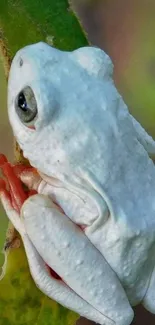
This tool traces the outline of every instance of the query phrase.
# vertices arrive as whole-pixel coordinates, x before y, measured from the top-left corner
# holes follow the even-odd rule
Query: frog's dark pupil
[[[18,105],[21,110],[26,111],[27,111],[28,107],[27,108],[27,103],[25,97],[23,93],[20,93],[18,99]]]

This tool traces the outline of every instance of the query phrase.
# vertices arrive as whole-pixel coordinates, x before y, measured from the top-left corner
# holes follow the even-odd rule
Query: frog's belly
[[[117,260],[113,261],[107,257],[108,262],[110,262],[112,268],[117,274],[120,279],[123,286],[126,292],[131,305],[135,305],[139,303],[143,298],[147,290],[152,272],[155,264],[155,242],[149,249],[146,244],[144,248],[145,241],[144,237],[133,241],[129,248],[129,242],[124,247],[124,242],[123,245],[122,250],[116,244],[116,248],[112,253],[118,255]],[[105,252],[105,258],[108,254],[108,251],[107,254]],[[138,246],[140,249],[140,245],[142,249],[138,250]],[[118,253],[119,248],[120,250],[120,255]]]
[[[126,292],[131,305],[135,305],[139,303],[143,298],[147,290],[152,272],[155,265],[155,230],[149,233],[139,234],[139,232],[128,235],[128,234],[123,232],[118,225],[114,223],[114,221],[109,219],[109,221],[102,227],[100,227],[93,232],[89,229],[86,230],[86,234],[90,237],[91,233],[91,239],[95,245],[102,253],[111,267],[115,271],[119,278]]]

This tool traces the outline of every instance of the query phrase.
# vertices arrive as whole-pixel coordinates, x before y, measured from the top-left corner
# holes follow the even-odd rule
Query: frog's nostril
[[[21,57],[19,60],[19,66],[22,67],[23,65],[23,59]]]

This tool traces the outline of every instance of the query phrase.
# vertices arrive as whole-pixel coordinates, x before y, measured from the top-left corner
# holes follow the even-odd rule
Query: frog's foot
[[[23,225],[21,221],[19,216],[20,214],[20,210],[24,202],[27,198],[28,196],[24,191],[22,187],[21,181],[17,177],[12,166],[11,165],[7,160],[5,156],[1,154],[0,157],[0,168],[4,177],[4,179],[0,178],[0,198],[2,202],[4,208],[10,220],[16,229],[21,235],[24,231]]]
[[[4,196],[7,198],[7,202],[8,202],[8,198],[10,199],[12,206],[16,211],[20,212],[20,210],[24,202],[27,198],[28,196],[23,189],[21,181],[16,175],[15,170],[15,166],[13,166],[7,161],[6,157],[2,154],[0,156],[0,167],[2,171],[2,173],[5,179],[5,181],[1,180],[1,191],[3,198]],[[25,166],[21,167],[24,168],[24,167]],[[7,189],[8,187],[8,191]]]
[[[150,281],[149,286],[146,293],[144,298],[143,299],[142,303],[145,308],[152,313],[155,314],[155,268],[154,268]]]

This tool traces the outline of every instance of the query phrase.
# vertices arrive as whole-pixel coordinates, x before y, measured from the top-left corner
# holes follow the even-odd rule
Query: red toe
[[[4,165],[6,162],[7,164],[7,159],[5,155],[4,154],[0,154],[0,167]]]
[[[35,173],[36,171],[34,168],[30,166],[26,166],[22,164],[12,165],[8,162],[6,157],[2,154],[0,154],[0,168],[6,180],[0,179],[0,190],[1,192],[5,192],[5,195],[9,196],[10,199],[13,207],[16,211],[20,212],[20,210],[24,202],[28,197],[37,193],[38,192],[34,191],[25,192],[21,181],[19,177],[23,173],[21,172],[33,170]],[[8,185],[9,190],[8,192],[7,187]]]

